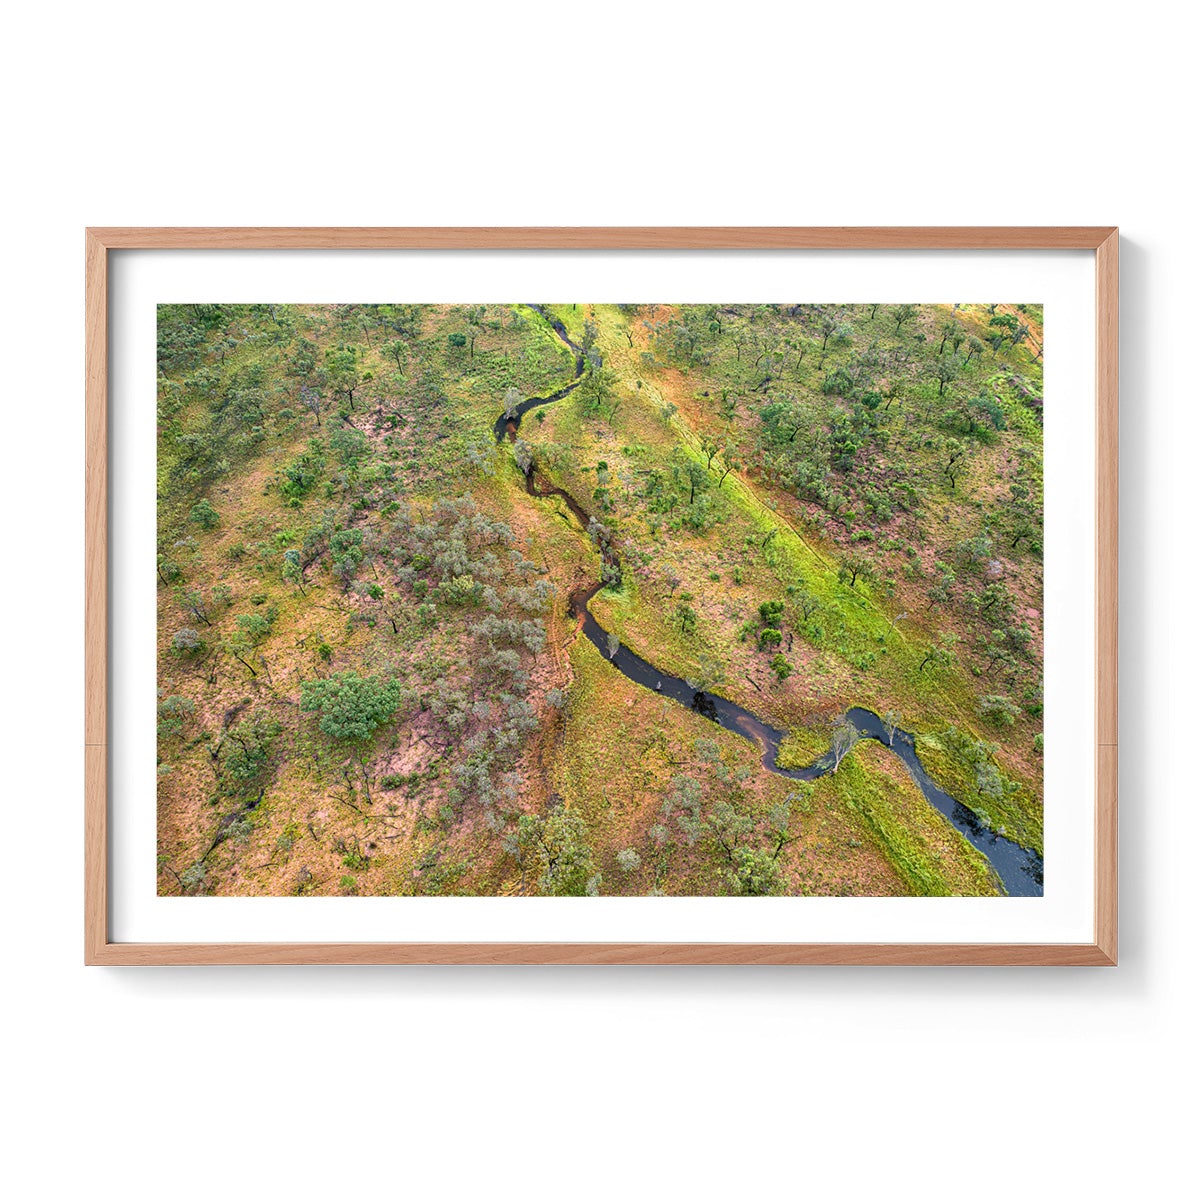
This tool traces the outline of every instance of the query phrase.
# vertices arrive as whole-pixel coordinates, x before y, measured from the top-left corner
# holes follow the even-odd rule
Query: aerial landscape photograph
[[[161,896],[812,897],[1040,896],[1043,891],[1043,310],[1040,303],[162,304],[157,311],[157,881]]]

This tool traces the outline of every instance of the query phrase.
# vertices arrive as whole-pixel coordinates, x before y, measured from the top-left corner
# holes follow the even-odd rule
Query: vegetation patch
[[[158,868],[164,895],[984,895],[996,889],[986,863],[924,799],[896,755],[847,731],[843,714],[861,705],[910,737],[931,777],[996,831],[1040,853],[1042,842],[1042,312],[1038,305],[168,305],[158,312]],[[777,766],[832,768],[811,784],[763,768],[761,746],[714,716],[712,696],[783,732]],[[635,655],[699,698],[692,709],[623,672]],[[579,632],[583,605],[603,630],[601,651]]]

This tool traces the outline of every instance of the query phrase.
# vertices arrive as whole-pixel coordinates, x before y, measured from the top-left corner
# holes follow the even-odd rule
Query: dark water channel
[[[898,756],[928,801],[987,859],[1009,896],[1041,896],[1043,892],[1043,861],[1036,853],[989,829],[974,812],[939,787],[926,772],[917,754],[914,734],[897,727],[890,737],[879,716],[871,710],[852,706],[845,716],[863,738],[875,740]],[[774,728],[748,710],[722,696],[692,687],[686,680],[667,674],[622,645],[610,663],[632,682],[684,705],[711,721],[760,745],[763,766],[774,773],[806,782],[816,779],[836,768],[832,751],[806,767],[784,768],[775,762],[786,731]],[[562,322],[553,319],[540,307],[531,305],[551,326],[575,357],[573,381],[550,395],[526,399],[510,414],[501,414],[495,425],[496,440],[515,440],[524,413],[563,398],[580,385],[586,364],[581,348],[571,341]],[[605,658],[609,658],[608,635],[590,612],[589,602],[604,585],[600,582],[572,594],[569,604],[585,635]],[[564,490],[552,485],[532,467],[526,474],[526,492],[541,497],[556,495],[562,498],[586,534],[592,521],[580,504]],[[598,548],[604,564],[619,573],[619,559],[611,547],[601,541]]]

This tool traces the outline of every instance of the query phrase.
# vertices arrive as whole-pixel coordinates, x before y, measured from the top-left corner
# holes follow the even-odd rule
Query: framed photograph
[[[86,238],[86,962],[96,964],[485,963],[1116,964],[1118,232],[1113,227],[833,228],[89,229]]]

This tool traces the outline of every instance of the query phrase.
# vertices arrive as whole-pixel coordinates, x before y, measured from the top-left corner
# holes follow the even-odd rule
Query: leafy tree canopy
[[[404,687],[398,679],[383,679],[376,677],[361,677],[353,671],[345,671],[324,680],[308,681],[301,684],[301,710],[307,712],[319,711],[322,715],[318,726],[330,737],[344,741],[360,742],[369,739],[377,728],[392,717],[404,696]]]

